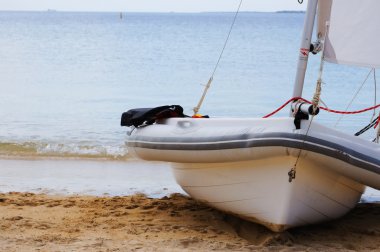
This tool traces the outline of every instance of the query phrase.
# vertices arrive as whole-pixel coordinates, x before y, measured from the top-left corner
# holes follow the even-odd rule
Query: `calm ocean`
[[[190,114],[213,70],[222,48],[234,15],[233,13],[164,14],[140,13],[126,13],[121,20],[118,13],[19,12],[0,12],[0,155],[84,156],[126,159],[125,136],[126,129],[120,127],[120,113],[132,108],[179,104],[184,107],[186,113]],[[240,13],[201,112],[212,117],[228,116],[241,117],[260,117],[272,111],[291,97],[296,67],[304,14],[300,13]],[[370,70],[326,64],[322,99],[331,108],[344,110]],[[352,134],[369,122],[372,112],[356,116],[344,117],[337,128]],[[375,87],[371,76],[350,109],[357,109],[373,105]],[[311,99],[318,72],[319,55],[312,57],[307,75],[304,98]],[[332,127],[339,117],[323,112],[316,120]],[[276,116],[286,116],[289,110],[285,109]],[[363,137],[370,139],[375,134],[371,131]]]

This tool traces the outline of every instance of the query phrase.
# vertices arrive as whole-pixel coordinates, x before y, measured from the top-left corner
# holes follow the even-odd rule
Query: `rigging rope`
[[[313,114],[315,114],[315,112],[320,102],[321,91],[322,81],[320,77],[317,81],[316,89],[312,100],[313,110]]]
[[[219,65],[221,59],[223,55],[233,29],[235,23],[237,18],[237,16],[240,11],[240,9],[242,5],[243,0],[240,0],[240,2],[234,16],[234,18],[229,30],[228,34],[223,47],[216,64],[210,78],[208,82],[205,86],[205,88],[201,97],[196,107],[193,108],[194,114],[195,115],[198,113],[202,105],[207,92],[211,85],[211,83],[213,80],[214,75]]]
[[[380,104],[374,106],[360,110],[354,111],[342,111],[334,110],[324,107],[319,107],[319,108],[329,112],[341,114],[356,114],[365,112],[380,107]],[[290,99],[277,109],[271,113],[263,117],[263,118],[267,118],[273,115],[282,109],[291,102],[294,101],[298,102],[302,101],[310,104],[314,104],[311,102],[301,97],[295,97]],[[291,181],[296,178],[296,173],[297,165],[301,156],[302,151],[302,147],[298,153],[295,163],[291,170],[288,172],[289,182],[289,183],[293,182]],[[379,112],[379,116],[368,125],[360,131],[355,134],[355,136],[357,136],[363,133],[372,127],[376,128],[380,123],[380,114]],[[314,118],[314,113],[313,113],[305,135],[305,137],[302,143],[304,144]],[[377,135],[375,139],[374,138],[374,142],[379,142],[380,134],[380,126],[377,130]]]
[[[320,62],[319,71],[319,75],[317,80],[316,87],[311,104],[312,104],[312,116],[302,143],[302,145],[304,145],[310,129],[315,115],[319,105],[321,98],[320,99],[322,87],[322,77],[324,65],[324,43],[321,43],[322,47],[321,59]],[[289,179],[289,183],[291,183],[294,178],[295,180],[296,174],[297,164],[298,164],[303,148],[300,148],[298,153],[297,158],[292,169],[288,172]],[[326,24],[326,30],[325,37],[327,36],[327,32],[329,28],[328,24]],[[298,103],[301,100],[297,100]]]
[[[367,81],[370,75],[374,69],[371,69],[369,73],[367,75],[363,82],[359,88],[356,92],[351,100],[347,106],[346,105],[345,111],[347,111],[350,106],[351,106],[353,102],[356,98],[362,89],[364,85]],[[334,126],[335,129],[340,122],[343,117],[344,114],[342,114],[338,119]],[[376,103],[375,104],[376,106]]]
[[[377,104],[377,105],[366,108],[360,110],[350,111],[345,111],[329,109],[329,108],[321,106],[319,108],[326,111],[331,113],[342,114],[357,114],[369,111],[380,107],[380,104]],[[274,111],[264,116],[263,117],[263,118],[267,118],[277,113],[281,110],[292,101],[300,100],[310,104],[312,104],[312,102],[305,99],[301,97],[296,97],[292,98],[287,101],[277,109]]]
[[[375,126],[376,127],[378,123],[379,119],[380,118],[375,118],[375,119],[362,129],[356,133],[355,132],[355,136],[358,136],[364,133],[371,128]]]
[[[296,174],[297,165],[301,156],[301,155],[303,148],[300,148],[294,165],[292,169],[288,172],[289,179],[289,183],[291,183],[294,178],[295,180]],[[304,138],[302,144],[304,145],[309,132],[314,118],[314,115],[312,115],[311,119],[306,132],[304,136]]]

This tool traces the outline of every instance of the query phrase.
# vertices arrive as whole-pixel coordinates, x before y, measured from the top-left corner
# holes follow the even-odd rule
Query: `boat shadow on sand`
[[[170,206],[168,209],[171,216],[176,218],[183,223],[202,223],[208,225],[203,229],[198,229],[200,233],[209,233],[224,234],[230,236],[234,236],[239,239],[243,239],[247,244],[244,248],[256,249],[260,248],[273,250],[282,250],[288,248],[303,249],[301,250],[313,249],[326,251],[345,250],[377,250],[380,246],[380,203],[360,203],[350,212],[342,218],[328,222],[321,223],[304,227],[295,228],[279,233],[273,232],[263,226],[220,211],[180,194],[174,194],[169,197],[165,197],[159,200],[168,200]],[[153,202],[157,202],[153,198]],[[183,245],[187,245],[186,241]]]
[[[233,233],[250,243],[257,246],[268,247],[299,247],[321,249],[325,251],[337,249],[350,250],[375,250],[379,248],[380,244],[380,203],[359,203],[353,210],[343,217],[339,219],[304,227],[293,228],[280,233],[276,233],[271,231],[265,227],[255,223],[247,221],[232,215],[226,214],[217,210],[209,209],[209,211],[227,225],[228,232]]]
[[[234,216],[225,214],[223,220],[231,226],[236,234],[253,244],[267,247],[276,246],[304,246],[310,248],[324,248],[354,250],[375,250],[379,248],[380,244],[380,203],[359,203],[353,210],[343,217],[339,219],[303,227],[293,228],[281,233],[275,233],[262,226],[239,218]],[[224,214],[219,212],[218,214]]]

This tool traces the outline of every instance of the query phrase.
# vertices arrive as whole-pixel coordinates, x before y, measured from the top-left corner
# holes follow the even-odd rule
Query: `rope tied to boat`
[[[208,90],[210,88],[211,84],[211,83],[213,80],[213,76],[211,76],[208,82],[205,86],[204,92],[203,93],[196,107],[193,108],[194,115],[198,114],[199,111],[201,106],[202,105]]]
[[[213,78],[218,67],[225,50],[232,32],[233,28],[237,18],[239,12],[242,5],[243,0],[240,0],[238,7],[236,11],[231,25],[227,36],[220,54],[216,64],[207,84],[205,86],[204,90],[200,99],[196,107],[193,108],[194,115],[198,114],[199,111],[202,105],[208,90],[210,87],[213,80]]]
[[[272,112],[262,117],[264,118],[268,118],[280,111],[290,103],[295,102],[299,103],[304,102],[312,104],[314,109],[314,104],[318,104],[321,100],[320,99],[321,86],[322,82],[318,80],[316,89],[315,100],[313,96],[313,102],[312,102],[301,97],[294,97],[290,99],[278,108]],[[326,107],[320,106],[319,108],[326,111],[331,113],[342,114],[357,114],[362,113],[379,108],[380,104],[378,104],[373,106],[359,110],[353,111],[343,111],[330,109]],[[373,142],[379,143],[380,139],[380,111],[379,116],[376,118],[368,125],[360,131],[355,134],[357,136],[363,133],[372,127],[377,128],[377,135]],[[290,184],[296,177],[296,168],[298,163],[299,157],[302,155],[300,150],[297,156],[297,159],[293,167],[288,173],[289,179]],[[314,115],[312,115],[310,123],[305,136],[305,139],[309,131],[311,124],[312,120],[314,119]]]
[[[304,149],[300,148],[295,162],[293,167],[292,168],[288,173],[289,179],[289,183],[291,183],[296,177],[297,164],[298,164],[303,150]],[[306,140],[310,130],[313,120],[315,116],[315,111],[313,111],[313,114],[311,116],[310,122],[307,129],[303,139],[302,144],[304,144]]]
[[[318,80],[317,78],[316,88],[313,96],[312,103],[313,107],[313,111],[312,115],[315,115],[321,99],[322,82],[322,78],[324,67],[325,44],[324,40],[318,40],[318,46],[321,52],[320,62]],[[326,26],[324,37],[325,38],[327,37],[327,33],[329,29],[329,24],[327,21]]]
[[[348,104],[345,109],[345,111],[347,111],[354,101],[361,91],[365,84],[369,78],[372,72],[374,72],[375,91],[375,98],[374,105],[376,105],[376,79],[375,70],[373,67],[368,73],[364,79],[360,86],[356,91],[352,98]],[[341,120],[342,120],[344,113],[341,113],[341,115],[336,122],[334,126],[335,127],[337,127]],[[374,118],[376,108],[375,107],[373,116]]]
[[[320,77],[317,81],[316,88],[315,92],[313,96],[312,103],[311,103],[313,107],[313,115],[315,115],[315,114],[320,102],[320,99],[322,87],[322,80]]]
[[[362,113],[379,108],[380,108],[380,104],[379,104],[366,108],[358,110],[350,111],[344,111],[331,109],[327,107],[321,106],[319,108],[326,111],[331,113],[342,114],[357,114]],[[287,101],[282,105],[278,108],[272,112],[262,117],[263,118],[268,118],[274,115],[280,111],[290,103],[297,100],[300,100],[307,103],[312,104],[312,102],[304,98],[300,97],[293,97]]]

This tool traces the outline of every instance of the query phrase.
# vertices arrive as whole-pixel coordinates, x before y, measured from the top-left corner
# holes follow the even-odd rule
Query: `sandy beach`
[[[380,205],[376,203],[359,204],[351,213],[339,220],[313,226],[294,229],[280,234],[272,233],[263,227],[214,210],[183,195],[176,194],[158,199],[149,198],[143,195],[106,197],[86,196],[52,196],[41,194],[11,192],[0,195],[0,216],[1,220],[0,239],[1,251],[161,251],[297,251],[380,251]]]
[[[98,160],[71,160],[49,159],[23,160],[4,159],[0,161],[0,251],[188,251],[349,251],[379,251],[380,243],[380,203],[375,202],[361,203],[350,213],[341,219],[313,226],[298,228],[279,234],[274,233],[259,225],[251,223],[213,209],[186,196],[175,184],[167,165],[159,163],[150,165],[140,162],[121,162]],[[378,191],[372,191],[365,199],[376,199]]]

